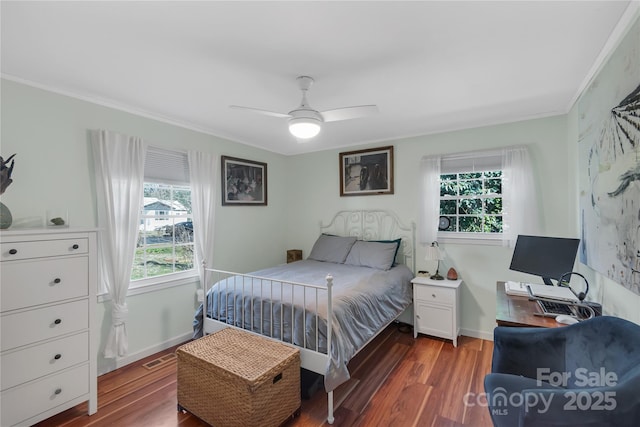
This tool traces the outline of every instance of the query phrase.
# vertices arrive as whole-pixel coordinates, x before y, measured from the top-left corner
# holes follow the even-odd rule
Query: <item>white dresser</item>
[[[460,328],[459,301],[459,288],[462,280],[434,280],[427,277],[417,277],[412,280],[414,301],[414,338],[420,333],[435,336],[452,340],[454,347],[456,347]]]
[[[6,230],[0,232],[0,338],[1,426],[30,425],[88,400],[88,414],[94,414],[97,409],[97,362],[95,336],[95,313],[97,278],[96,236],[95,230],[62,229]]]

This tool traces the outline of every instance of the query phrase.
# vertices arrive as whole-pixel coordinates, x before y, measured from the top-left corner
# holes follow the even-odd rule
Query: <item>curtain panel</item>
[[[97,204],[99,235],[98,243],[99,259],[99,268],[102,285],[110,295],[112,307],[111,314],[112,322],[104,350],[104,358],[124,357],[128,351],[128,342],[126,330],[126,324],[128,312],[126,298],[136,246],[140,219],[140,203],[143,197],[144,171],[146,144],[142,139],[104,130],[94,130],[90,132],[96,178]]]
[[[527,146],[504,148],[502,155],[502,165],[503,177],[502,181],[503,203],[503,229],[502,238],[503,246],[514,247],[519,234],[537,235],[540,231],[540,215],[535,182],[529,154]]]
[[[421,161],[420,168],[421,179],[420,184],[421,193],[420,197],[418,229],[419,233],[419,242],[423,244],[428,245],[437,240],[438,227],[440,207],[440,189],[441,157],[439,156],[424,157]]]
[[[194,227],[194,240],[196,260],[196,268],[198,268],[200,279],[200,286],[204,288],[204,272],[201,264],[205,263],[210,269],[213,265],[214,230],[215,226],[215,209],[217,201],[217,156],[209,153],[189,151],[188,156],[192,202],[192,212]]]

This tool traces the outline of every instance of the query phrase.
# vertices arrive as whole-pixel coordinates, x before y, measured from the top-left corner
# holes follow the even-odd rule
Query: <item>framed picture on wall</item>
[[[222,205],[267,205],[267,163],[248,160],[226,156],[221,156],[222,184]]]
[[[390,194],[394,194],[393,173],[393,146],[388,146],[384,147],[339,153],[340,167],[340,196],[350,196],[369,195]]]

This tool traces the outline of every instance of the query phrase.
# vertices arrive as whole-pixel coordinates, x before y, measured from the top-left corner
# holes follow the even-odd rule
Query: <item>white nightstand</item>
[[[427,277],[416,277],[412,280],[413,286],[414,314],[414,338],[420,333],[453,340],[453,347],[457,346],[457,338],[459,334],[459,312],[458,308],[460,280],[433,280]]]

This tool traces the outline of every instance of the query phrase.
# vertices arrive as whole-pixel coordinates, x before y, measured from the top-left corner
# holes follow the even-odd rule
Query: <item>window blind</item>
[[[153,182],[177,185],[189,185],[190,180],[189,175],[189,167],[187,153],[178,151],[164,149],[162,148],[149,146],[146,153],[144,177],[146,182]]]
[[[448,174],[466,172],[477,172],[502,170],[502,151],[495,150],[487,151],[469,152],[450,155],[443,155],[441,158],[441,174]]]

